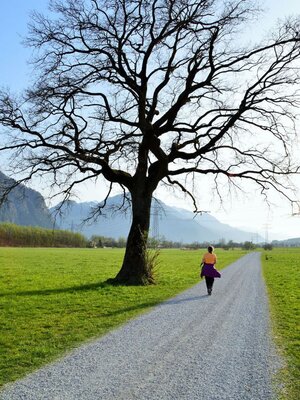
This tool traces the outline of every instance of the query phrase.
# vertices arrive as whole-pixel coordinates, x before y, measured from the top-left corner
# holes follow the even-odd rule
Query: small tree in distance
[[[247,242],[244,242],[243,247],[245,250],[253,250],[257,247],[252,243],[254,242],[249,241],[245,241]]]
[[[264,194],[272,188],[289,199],[294,200],[283,178],[300,171],[292,164],[290,148],[295,132],[295,115],[299,106],[299,18],[290,19],[279,27],[273,37],[258,45],[243,47],[238,39],[243,27],[256,12],[254,2],[245,0],[220,1],[216,0],[55,0],[50,2],[53,17],[46,17],[37,13],[33,14],[26,43],[35,50],[34,64],[36,80],[20,99],[2,90],[0,97],[0,151],[11,155],[11,166],[18,183],[25,182],[37,175],[47,176],[52,185],[67,199],[77,184],[101,176],[110,183],[109,196],[113,185],[119,185],[132,204],[132,223],[122,266],[115,280],[122,283],[143,284],[153,283],[152,271],[147,264],[146,245],[149,231],[151,202],[155,191],[161,182],[178,188],[192,198],[197,212],[198,208],[192,185],[195,177],[209,174],[214,177],[219,195],[218,178],[225,177],[227,183],[239,187],[241,179],[256,183]]]
[[[273,245],[269,243],[267,243],[263,245],[264,250],[273,250]]]

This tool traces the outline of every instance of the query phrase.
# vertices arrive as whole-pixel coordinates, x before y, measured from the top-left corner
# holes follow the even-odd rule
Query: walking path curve
[[[64,358],[11,385],[7,385],[0,394],[0,400],[154,400],[267,400],[275,398],[271,382],[275,367],[279,360],[274,351],[270,334],[268,303],[264,284],[261,273],[260,253],[252,253],[245,256],[222,271],[222,278],[215,281],[213,296],[207,296],[204,280],[190,289],[156,307],[149,312],[133,320],[96,341],[82,346]]]

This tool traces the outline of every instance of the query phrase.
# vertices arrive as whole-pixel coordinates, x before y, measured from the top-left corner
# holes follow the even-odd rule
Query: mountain
[[[293,238],[282,240],[274,240],[270,243],[273,243],[271,244],[277,247],[300,247],[300,237],[296,237],[298,238]]]
[[[125,212],[118,212],[114,209],[119,206],[120,206],[122,197],[120,196],[116,196],[108,199],[103,215],[95,219],[84,222],[90,215],[93,210],[100,204],[96,202],[82,202],[80,203],[70,200],[63,204],[59,204],[49,209],[55,221],[55,226],[62,229],[80,232],[88,237],[95,235],[108,237],[112,237],[117,239],[121,237],[127,237],[130,226],[130,215]]]
[[[185,243],[200,242],[216,242],[222,240],[228,241],[231,240],[238,242],[253,241],[257,234],[244,231],[219,222],[216,218],[208,214],[199,215],[195,216],[192,212],[181,208],[172,207],[167,205],[161,201],[155,201],[151,211],[151,216],[150,236],[157,236],[166,238],[168,240]],[[79,231],[88,237],[95,235],[117,238],[123,237],[127,237],[129,231],[131,219],[130,212],[125,213],[116,211],[122,203],[122,196],[118,195],[108,199],[106,215],[100,217],[95,221],[92,220],[85,224],[81,224],[83,220],[87,219],[90,213],[98,204],[95,202],[88,202],[78,203],[74,201],[70,201],[64,204],[60,204],[50,210],[53,216],[60,207],[60,213],[56,217],[56,225],[64,229]],[[263,241],[263,238],[258,237],[258,241]]]
[[[18,185],[9,195],[7,200],[0,208],[0,222],[11,222],[19,225],[32,226],[39,226],[47,228],[53,227],[54,223],[56,228],[65,229],[79,232],[88,237],[95,235],[116,238],[127,237],[130,227],[131,220],[130,207],[127,207],[127,212],[118,211],[124,198],[120,195],[109,198],[106,203],[105,214],[83,223],[100,204],[96,202],[81,202],[69,201],[47,210],[44,199],[40,193],[23,185]],[[163,237],[170,241],[186,243],[199,242],[216,242],[221,240],[238,242],[253,241],[256,234],[238,229],[222,223],[210,214],[196,215],[185,209],[168,206],[161,201],[154,201],[151,213],[150,237]],[[0,193],[7,186],[15,181],[0,172]],[[258,237],[257,241],[263,241],[262,237]]]
[[[195,241],[202,242],[206,241],[209,242],[215,242],[224,240],[227,241],[231,240],[235,242],[254,241],[254,237],[256,239],[256,233],[245,231],[220,222],[215,217],[208,213],[198,214],[196,217],[193,212],[180,208],[176,208],[165,205],[165,222],[167,222],[167,226],[163,228],[167,235],[172,235],[173,230],[177,230],[176,235],[178,238],[178,232],[183,232],[185,236],[189,238],[188,243]],[[258,236],[257,241],[263,241],[262,237]]]
[[[50,213],[41,194],[34,190],[23,185],[19,185],[10,192],[7,199],[1,207],[0,205],[0,222],[9,222],[25,226],[38,226],[46,228],[50,228],[53,227],[53,221]],[[0,171],[0,194],[9,185],[15,182],[13,179],[9,178]]]

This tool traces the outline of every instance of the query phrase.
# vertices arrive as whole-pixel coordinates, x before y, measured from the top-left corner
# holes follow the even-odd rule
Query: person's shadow
[[[177,298],[167,300],[161,303],[161,305],[177,304],[190,301],[196,301],[206,299],[210,297],[207,295],[201,295],[199,296],[189,297],[185,298],[181,298],[177,299]]]

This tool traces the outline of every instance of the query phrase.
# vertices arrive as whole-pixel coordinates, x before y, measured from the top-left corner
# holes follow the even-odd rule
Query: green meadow
[[[267,286],[272,320],[273,336],[277,345],[285,361],[278,375],[278,379],[284,384],[278,399],[297,400],[300,398],[300,315],[299,311],[300,297],[300,249],[290,249],[273,249],[272,251],[263,253],[262,258],[263,268],[263,272]]]
[[[19,378],[64,354],[82,343],[100,336],[162,301],[199,282],[199,264],[203,251],[161,250],[157,270],[157,285],[144,287],[130,286],[112,286],[106,283],[107,279],[115,276],[120,267],[124,253],[123,249],[60,249],[38,248],[0,248],[0,386]],[[274,337],[285,362],[278,379],[285,383],[279,399],[294,400],[299,399],[299,297],[300,249],[279,250],[262,253],[263,272],[269,295]],[[223,268],[245,254],[242,250],[225,251],[217,249],[219,258],[218,269]]]
[[[51,361],[84,342],[100,336],[131,318],[147,310],[151,307],[195,284],[199,281],[199,265],[203,250],[194,251],[174,250],[161,250],[158,264],[156,275],[158,284],[145,287],[110,286],[104,282],[109,278],[114,277],[120,267],[124,252],[122,249],[58,249],[36,248],[0,248],[0,385],[17,379]],[[218,250],[219,259],[218,268],[220,269],[242,256],[245,253],[239,250],[229,251]]]

